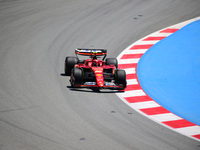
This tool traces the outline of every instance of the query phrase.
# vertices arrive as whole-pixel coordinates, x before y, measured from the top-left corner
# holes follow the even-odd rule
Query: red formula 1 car
[[[107,54],[107,50],[103,49],[76,49],[75,51],[76,57],[66,57],[65,62],[65,74],[69,76],[71,75],[70,82],[72,87],[82,87],[91,88],[95,87],[100,88],[115,89],[122,90],[126,88],[126,74],[124,70],[119,70],[118,67],[118,63],[116,58],[108,58],[105,60]],[[80,57],[89,57],[89,59],[80,59]],[[103,59],[98,59],[101,58]]]

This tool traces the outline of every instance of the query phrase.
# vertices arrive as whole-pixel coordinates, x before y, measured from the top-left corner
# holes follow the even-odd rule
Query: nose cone
[[[103,87],[104,85],[103,71],[103,68],[99,67],[94,67],[92,68],[95,74],[97,85],[99,87]]]
[[[103,82],[99,82],[98,85],[99,87],[103,87],[104,85],[104,83]]]

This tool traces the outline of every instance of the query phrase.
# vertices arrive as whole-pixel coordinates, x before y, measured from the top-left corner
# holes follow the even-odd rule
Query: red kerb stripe
[[[118,67],[120,69],[135,68],[137,67],[137,63],[132,63],[128,64],[119,64]]]
[[[155,108],[150,108],[140,109],[141,111],[148,115],[153,115],[160,114],[171,113],[169,111],[162,107],[153,107]]]
[[[130,48],[130,50],[141,49],[148,49],[152,47],[154,45],[152,44],[149,44],[145,45],[134,45],[134,46]]]
[[[170,28],[160,31],[160,33],[173,33],[179,30],[180,29],[171,29]]]
[[[162,123],[166,124],[166,125],[171,127],[174,128],[180,128],[192,126],[195,126],[195,124],[188,121],[184,119],[180,119],[180,120],[169,121],[163,122]]]
[[[142,41],[148,41],[161,40],[165,38],[167,36],[163,37],[148,37]]]
[[[141,58],[143,54],[125,54],[120,58],[123,59],[128,59],[137,58]]]
[[[134,85],[127,85],[127,89],[126,87],[125,91],[137,90],[142,89],[140,85],[138,84]]]
[[[126,74],[126,79],[133,79],[137,78],[137,74]]]
[[[198,139],[200,139],[200,134],[196,134],[198,135],[192,135],[192,137],[194,137]]]
[[[152,101],[152,100],[149,96],[145,95],[147,96],[140,96],[128,97],[124,97],[124,99],[128,101],[130,103],[144,102],[147,101]]]

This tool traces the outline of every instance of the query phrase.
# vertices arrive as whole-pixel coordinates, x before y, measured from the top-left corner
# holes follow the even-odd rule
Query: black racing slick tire
[[[106,61],[106,65],[114,65],[117,69],[118,67],[118,62],[116,58],[107,58]]]
[[[82,70],[78,68],[74,68],[72,72],[73,78],[74,76],[75,83],[79,83],[82,82],[83,78],[83,74]]]
[[[126,72],[123,70],[116,70],[115,75],[115,79],[116,83],[121,84],[126,84]]]
[[[118,84],[122,84],[122,88],[118,89],[120,90],[124,90],[127,86],[126,77],[126,72],[123,70],[116,70],[115,75],[115,82]]]
[[[64,69],[65,73],[66,76],[70,76],[71,75],[71,71],[74,67],[74,65],[78,63],[78,58],[74,57],[66,57],[65,61],[65,65]]]

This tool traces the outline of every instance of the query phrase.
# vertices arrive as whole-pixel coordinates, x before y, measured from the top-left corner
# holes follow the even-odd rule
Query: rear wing
[[[86,49],[79,48],[75,49],[75,54],[78,55],[91,56],[91,57],[94,56],[104,56],[103,59],[104,60],[107,54],[107,50],[105,49]]]

